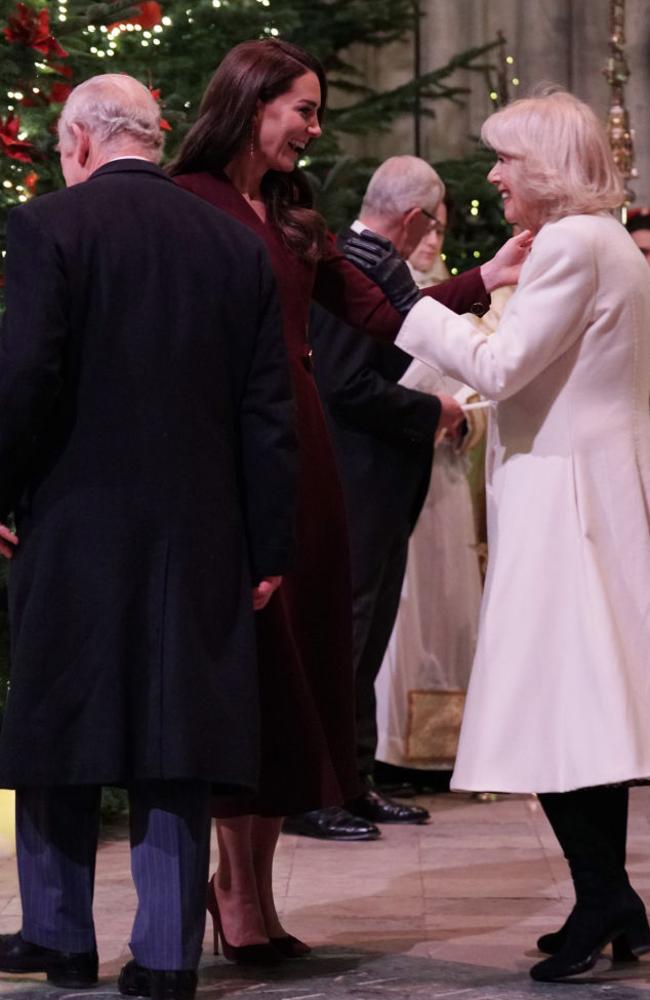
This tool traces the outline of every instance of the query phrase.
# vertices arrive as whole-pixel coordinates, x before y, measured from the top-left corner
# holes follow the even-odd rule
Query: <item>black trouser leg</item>
[[[95,935],[92,910],[101,789],[98,785],[18,789],[16,797],[17,857],[23,914],[22,933],[27,941],[48,948],[65,952],[90,952],[95,950]]]
[[[408,535],[402,535],[394,540],[381,565],[371,579],[360,580],[360,570],[355,580],[353,568],[353,600],[354,654],[357,741],[357,763],[360,775],[365,779],[373,773],[377,740],[375,682],[381,666],[397,615],[408,553]]]

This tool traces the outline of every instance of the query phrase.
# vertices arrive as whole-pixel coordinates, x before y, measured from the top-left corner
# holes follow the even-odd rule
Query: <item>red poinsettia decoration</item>
[[[162,116],[160,122],[160,128],[164,130],[171,131],[172,127]],[[153,89],[149,87],[150,92],[156,101],[160,104],[160,89]]]
[[[35,192],[37,184],[39,179],[39,175],[34,171],[32,170],[25,176],[24,181],[24,185],[29,192],[33,195]]]
[[[162,10],[157,0],[145,0],[137,5],[137,12],[134,16],[127,18],[122,18],[118,21],[108,25],[108,31],[123,24],[128,24],[139,25],[145,30],[149,29],[161,23],[162,17]]]
[[[138,14],[134,20],[135,22],[140,24],[143,29],[150,29],[161,23],[162,17],[162,11],[159,3],[154,0],[146,0],[140,4]]]
[[[37,93],[32,92],[25,95],[20,102],[23,107],[38,107],[47,106],[51,104],[61,104],[65,102],[70,94],[73,88],[70,83],[62,82],[54,82],[48,91],[46,88],[40,88]]]
[[[38,11],[22,2],[18,2],[13,14],[9,15],[4,32],[5,37],[10,44],[19,44],[35,50],[46,57],[56,56],[64,59],[68,54],[50,32],[49,14],[45,8]]]
[[[0,116],[0,153],[10,158],[26,163],[32,163],[32,158],[31,151],[34,149],[33,144],[23,140],[18,140],[18,135],[20,128],[20,123],[19,119],[10,114],[4,123]]]
[[[73,88],[71,84],[62,82],[57,82],[52,84],[49,94],[49,101],[55,103],[65,103]]]

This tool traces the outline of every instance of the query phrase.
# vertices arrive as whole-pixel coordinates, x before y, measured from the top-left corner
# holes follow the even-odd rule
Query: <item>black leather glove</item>
[[[395,309],[404,317],[420,298],[420,293],[405,262],[398,253],[391,241],[368,230],[354,234],[344,243],[343,251],[347,259],[363,272],[380,287]]]

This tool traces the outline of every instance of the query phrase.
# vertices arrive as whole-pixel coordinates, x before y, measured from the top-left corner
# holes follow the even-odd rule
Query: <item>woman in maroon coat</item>
[[[265,242],[279,287],[298,417],[300,474],[296,564],[258,620],[258,648],[261,694],[262,754],[258,797],[218,810],[219,868],[210,885],[209,905],[228,957],[241,962],[270,961],[306,953],[309,949],[283,930],[274,907],[271,878],[273,856],[284,815],[339,804],[357,793],[353,730],[353,685],[351,661],[351,607],[345,513],[333,455],[311,370],[307,333],[308,308],[312,297],[351,325],[392,341],[402,320],[379,289],[338,253],[321,217],[312,209],[307,183],[295,165],[310,141],[320,135],[327,83],[319,62],[301,50],[277,39],[243,43],[227,54],[205,92],[199,115],[171,169],[178,183],[248,226]],[[477,269],[431,291],[450,308],[463,312],[477,302],[489,302],[481,275]]]

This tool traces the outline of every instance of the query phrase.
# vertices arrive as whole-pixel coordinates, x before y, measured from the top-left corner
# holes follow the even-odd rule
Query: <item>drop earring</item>
[[[249,144],[249,159],[253,159],[255,151],[255,136],[254,125],[251,125],[250,139]]]

